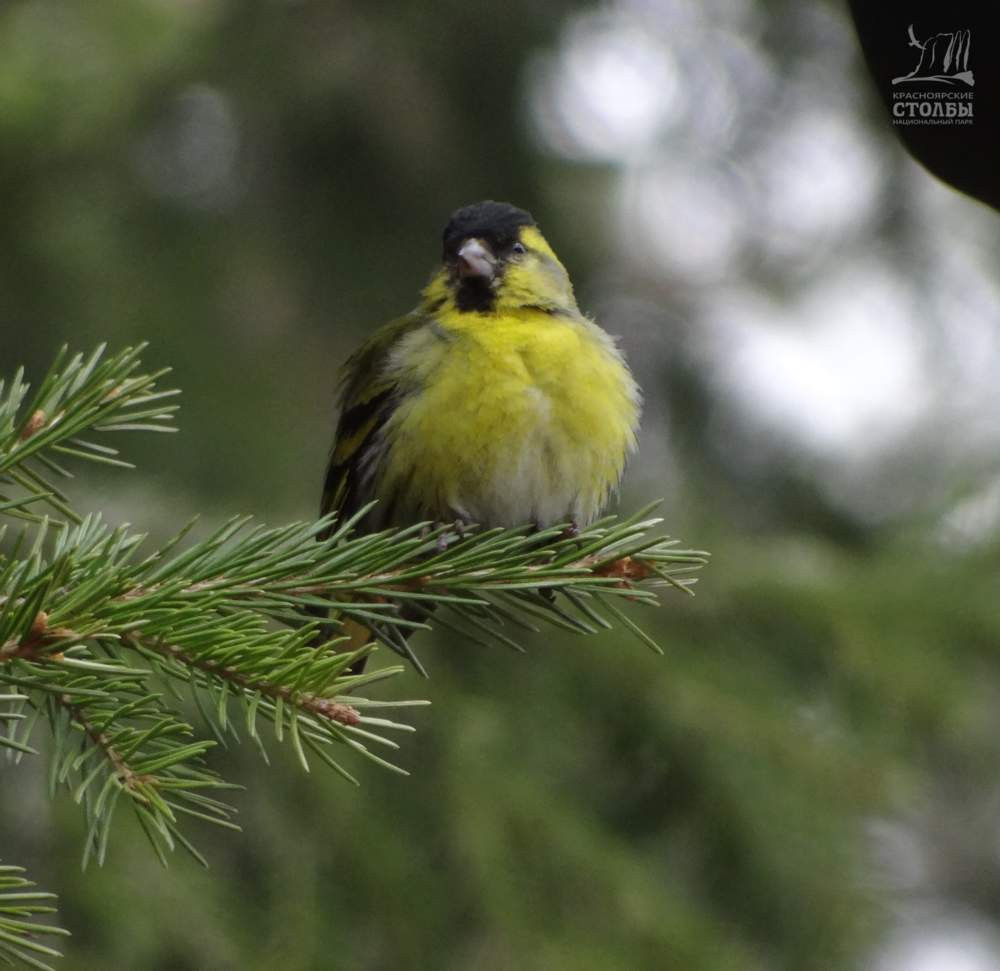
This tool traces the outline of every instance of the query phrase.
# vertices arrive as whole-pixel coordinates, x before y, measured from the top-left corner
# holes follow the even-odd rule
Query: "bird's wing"
[[[383,326],[348,359],[342,374],[340,400],[340,415],[326,476],[321,506],[321,515],[336,511],[341,519],[351,516],[373,499],[370,488],[380,446],[379,432],[398,405],[399,391],[395,378],[387,373],[387,366],[392,350],[403,337],[429,322],[425,316],[415,312]]]

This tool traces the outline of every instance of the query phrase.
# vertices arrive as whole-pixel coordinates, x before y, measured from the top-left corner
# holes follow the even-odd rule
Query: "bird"
[[[442,256],[414,310],[376,330],[346,361],[339,384],[339,417],[322,493],[321,514],[336,513],[340,521],[367,509],[354,525],[361,533],[424,522],[484,528],[530,525],[542,529],[565,522],[571,530],[588,525],[602,512],[618,489],[628,457],[635,451],[641,407],[641,392],[614,338],[579,310],[569,275],[529,212],[508,203],[488,200],[454,210],[442,234]],[[351,650],[371,639],[365,628],[347,621]]]

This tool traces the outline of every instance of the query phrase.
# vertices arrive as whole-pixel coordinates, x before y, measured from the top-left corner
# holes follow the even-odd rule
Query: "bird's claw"
[[[457,535],[459,540],[465,540],[467,533],[467,523],[460,519],[455,519],[451,525]],[[438,538],[437,543],[437,549],[440,554],[447,550],[449,544],[447,531],[443,531]]]

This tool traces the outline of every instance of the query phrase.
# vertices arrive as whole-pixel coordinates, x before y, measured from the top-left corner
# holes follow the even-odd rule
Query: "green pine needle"
[[[200,542],[187,541],[192,522],[157,550],[129,526],[110,528],[98,514],[79,515],[60,483],[86,462],[131,468],[104,436],[125,431],[173,431],[174,391],[158,388],[165,371],[144,372],[138,346],[110,355],[103,346],[86,356],[63,350],[31,396],[22,371],[0,384],[0,519],[25,524],[0,553],[0,744],[12,760],[39,754],[33,736],[48,733],[49,792],[64,788],[80,806],[88,826],[82,863],[105,862],[115,809],[127,806],[163,864],[177,846],[206,862],[186,833],[189,824],[238,829],[232,807],[217,797],[235,787],[212,769],[213,748],[238,743],[245,732],[266,758],[264,724],[308,772],[317,759],[354,785],[358,781],[340,760],[357,756],[404,775],[407,771],[372,750],[399,748],[386,732],[413,732],[411,725],[371,714],[373,709],[425,705],[427,701],[388,701],[354,694],[407,670],[403,664],[350,671],[375,645],[340,654],[349,637],[339,629],[350,619],[426,675],[411,643],[423,628],[439,626],[460,640],[524,650],[523,636],[554,629],[590,636],[620,625],[657,651],[661,650],[620,605],[623,598],[655,605],[657,588],[687,593],[708,556],[661,535],[650,506],[623,520],[608,516],[577,532],[567,526],[456,531],[448,525],[425,523],[366,536],[353,532],[364,511],[340,523],[332,517],[268,528],[244,516],[233,517]],[[49,896],[14,890],[31,885],[12,868],[0,866],[0,958],[42,968],[58,953],[35,938],[63,932],[36,924],[33,916],[48,911],[31,903]],[[197,717],[189,722],[181,703],[184,691],[193,695]]]

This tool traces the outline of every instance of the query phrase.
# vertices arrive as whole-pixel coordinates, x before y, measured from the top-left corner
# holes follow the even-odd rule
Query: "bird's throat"
[[[478,278],[469,278],[461,281],[456,290],[455,303],[457,308],[463,312],[490,312],[495,308],[496,300],[496,292],[488,281]]]

